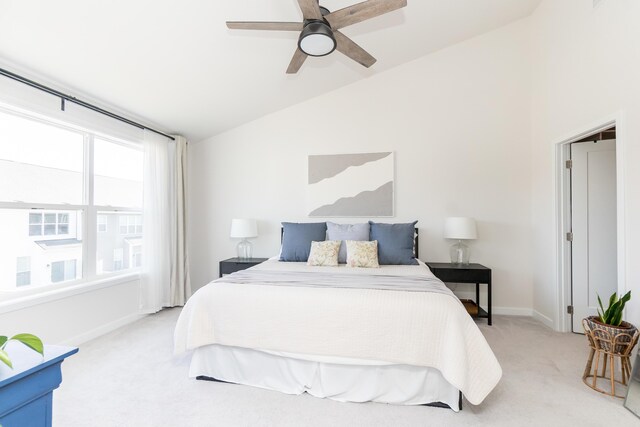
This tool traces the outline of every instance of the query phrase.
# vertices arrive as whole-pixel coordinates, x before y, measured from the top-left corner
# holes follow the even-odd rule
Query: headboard
[[[416,226],[415,230],[414,239],[414,254],[415,258],[419,259],[419,241],[418,236],[419,230]],[[281,245],[283,240],[284,229],[285,228],[281,227]]]

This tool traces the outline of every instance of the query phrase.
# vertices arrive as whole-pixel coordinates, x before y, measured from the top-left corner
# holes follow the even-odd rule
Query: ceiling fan
[[[384,14],[406,6],[408,0],[369,0],[332,12],[319,4],[319,0],[297,0],[303,15],[304,22],[257,22],[227,21],[228,28],[234,29],[286,31],[300,31],[298,45],[286,72],[290,74],[297,73],[308,56],[325,56],[337,50],[355,61],[368,68],[375,63],[376,59],[349,38],[339,31],[340,29]]]

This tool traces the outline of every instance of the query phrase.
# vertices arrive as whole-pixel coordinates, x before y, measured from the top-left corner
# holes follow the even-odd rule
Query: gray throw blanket
[[[257,270],[251,269],[237,272],[214,281],[218,283],[225,283],[259,285],[342,288],[365,289],[417,292],[431,292],[454,295],[439,279],[419,276],[372,275],[350,274],[343,274],[331,272],[324,273],[314,272],[281,271]]]

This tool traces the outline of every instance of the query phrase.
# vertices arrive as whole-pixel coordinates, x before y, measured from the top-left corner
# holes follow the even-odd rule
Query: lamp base
[[[238,258],[245,260],[252,258],[252,244],[249,240],[245,239],[242,239],[237,245],[237,252]]]
[[[451,264],[464,265],[469,265],[470,253],[469,247],[462,242],[462,240],[458,240],[458,242],[452,245],[450,249]]]

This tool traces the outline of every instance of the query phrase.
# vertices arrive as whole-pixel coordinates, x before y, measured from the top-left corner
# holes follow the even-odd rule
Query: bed
[[[477,326],[451,291],[421,262],[417,265],[385,265],[378,268],[314,267],[302,262],[281,262],[275,257],[257,266],[220,278],[198,290],[187,302],[177,322],[174,339],[176,353],[193,351],[189,376],[249,385],[294,394],[306,392],[315,396],[353,402],[371,401],[405,405],[432,404],[447,406],[457,412],[461,407],[461,394],[472,404],[480,404],[496,385],[502,373],[499,363]]]

